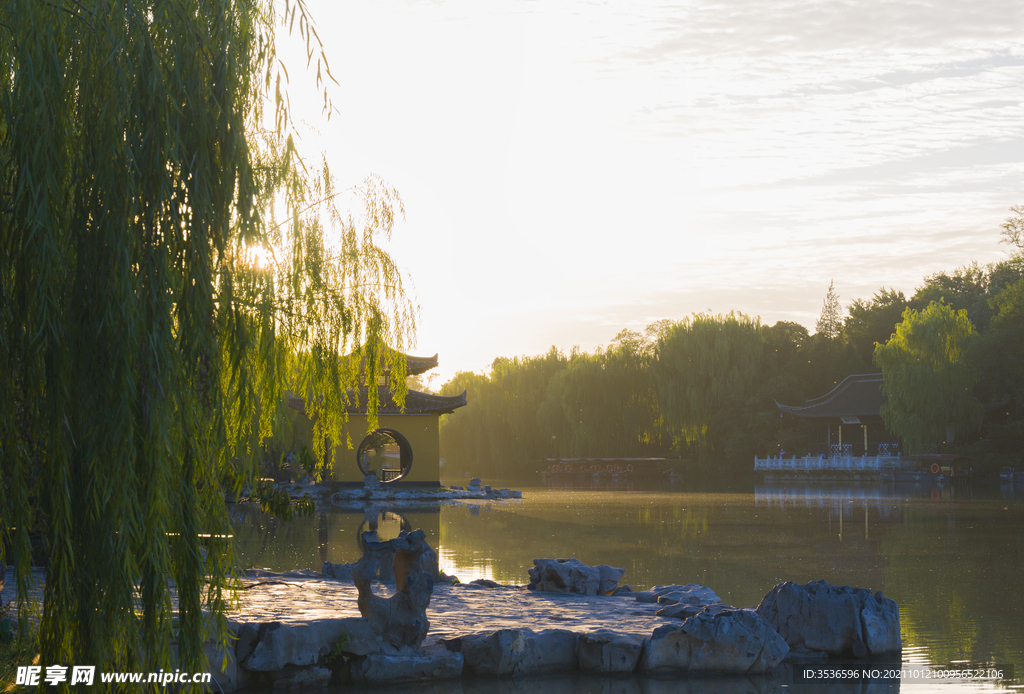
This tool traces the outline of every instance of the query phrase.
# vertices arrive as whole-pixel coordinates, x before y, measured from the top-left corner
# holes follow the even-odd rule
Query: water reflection
[[[996,487],[930,487],[911,484],[824,486],[793,483],[756,486],[750,493],[707,493],[647,489],[635,484],[632,489],[524,489],[523,502],[409,509],[376,508],[378,531],[385,537],[394,536],[405,525],[425,528],[446,572],[467,580],[480,577],[523,585],[535,557],[576,557],[589,564],[607,563],[627,570],[623,582],[642,588],[658,584],[697,582],[712,587],[728,604],[755,606],[771,587],[786,579],[802,583],[817,579],[882,591],[900,605],[906,659],[943,665],[956,661],[1013,664],[1017,673],[1024,671],[1024,595],[1019,578],[1024,574],[1024,498],[1019,490]],[[368,520],[363,510],[338,509],[282,524],[250,510],[241,511],[235,534],[249,565],[278,569],[319,568],[322,561],[353,562],[360,554],[354,535]],[[800,691],[795,681],[785,690]]]
[[[238,561],[243,568],[259,568],[277,571],[296,569],[320,570],[324,562],[349,563],[362,557],[361,532],[375,530],[382,541],[397,537],[401,531],[423,528],[431,545],[436,547],[440,533],[438,506],[390,508],[386,506],[372,505],[365,508],[324,508],[310,516],[284,521],[265,515],[255,506],[236,506],[232,512]]]

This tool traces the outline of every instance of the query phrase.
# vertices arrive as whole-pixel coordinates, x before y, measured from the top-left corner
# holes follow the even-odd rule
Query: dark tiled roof
[[[451,413],[456,409],[466,405],[466,390],[460,396],[444,396],[424,393],[417,391],[409,390],[406,395],[404,412],[394,401],[389,388],[378,386],[379,403],[378,414],[440,414]],[[346,409],[349,414],[365,414],[368,395],[368,388],[364,386],[359,389],[359,400],[358,405],[353,404]]]
[[[407,368],[407,375],[417,375],[422,374],[438,366],[438,353],[434,355],[430,357],[420,357],[408,355],[404,355],[406,360]]]
[[[389,389],[379,385],[378,390],[379,403],[378,414],[403,414],[407,415],[426,414],[446,414],[466,405],[466,390],[460,396],[442,396],[409,390],[406,395],[404,412],[395,402]],[[346,408],[347,414],[367,414],[368,388],[364,386],[359,389],[357,404],[355,391],[350,391],[350,399],[354,403]],[[304,399],[288,395],[288,406],[299,411],[304,411]]]
[[[384,347],[386,351],[394,354],[398,354],[404,358],[406,364],[407,376],[422,374],[438,366],[438,354],[429,357],[415,356],[402,353],[393,350],[389,347]],[[364,370],[363,360],[360,360],[360,373]],[[355,355],[351,355],[347,358],[351,359]]]
[[[881,406],[888,400],[882,391],[883,378],[882,374],[862,374],[848,376],[826,395],[807,401],[804,405],[790,406],[776,402],[780,411],[800,417],[810,417],[875,416],[879,415]]]

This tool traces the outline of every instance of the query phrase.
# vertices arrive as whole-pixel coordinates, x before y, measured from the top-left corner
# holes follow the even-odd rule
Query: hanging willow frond
[[[210,548],[205,560],[199,536],[223,533],[228,527],[223,491],[252,477],[251,459],[272,424],[274,405],[284,388],[313,397],[321,460],[327,438],[338,439],[347,394],[357,380],[356,364],[369,344],[367,368],[376,375],[395,359],[381,345],[402,349],[411,337],[415,315],[396,265],[373,241],[401,215],[401,199],[377,180],[368,181],[364,214],[350,218],[338,207],[329,171],[304,166],[294,148],[284,68],[275,52],[276,31],[295,19],[321,86],[329,70],[303,1],[285,3],[282,19],[271,0],[4,0],[0,6],[0,406],[0,538],[14,546],[15,580],[25,598],[35,534],[49,563],[40,629],[42,663],[89,663],[105,671],[169,670],[173,651],[178,669],[205,670],[202,643],[212,635],[225,636],[224,612],[229,585],[230,547]],[[29,605],[22,598],[19,626],[27,629]],[[178,607],[172,610],[167,577],[177,588]],[[256,249],[275,261],[262,266],[252,260]]]

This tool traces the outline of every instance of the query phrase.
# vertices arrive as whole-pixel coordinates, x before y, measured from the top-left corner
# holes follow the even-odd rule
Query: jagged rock
[[[587,566],[574,557],[569,559],[535,559],[533,568],[529,569],[530,583],[527,587],[531,590],[589,595],[605,595],[615,590],[625,570],[603,565],[593,567]]]
[[[529,674],[523,671],[521,664],[530,662],[527,650],[527,639],[531,632],[524,629],[503,629],[489,634],[477,634],[439,641],[440,645],[452,652],[461,653],[464,659],[465,667],[470,673],[480,676],[496,676],[500,677]]]
[[[354,563],[350,564],[342,563],[336,564],[324,561],[321,572],[324,577],[342,580],[351,580]]]
[[[578,658],[577,654],[579,635],[572,631],[559,629],[549,629],[533,633],[527,638],[528,664],[523,669],[533,674],[542,674],[573,671],[578,668]]]
[[[608,673],[629,673],[635,671],[643,649],[645,638],[631,634],[618,633],[607,629],[601,629],[596,631],[579,635],[577,650],[578,667],[582,671]]]
[[[364,476],[364,489],[374,491],[380,490],[380,482],[376,475],[372,474]]]
[[[761,674],[774,671],[789,651],[787,644],[771,626],[752,609],[738,609],[717,605],[706,608],[682,623],[663,626],[656,629],[646,644],[639,668],[644,673],[663,673],[683,671],[690,673]]]
[[[482,579],[476,579],[463,585],[468,588],[501,588],[505,586],[495,581],[481,578]]]
[[[480,478],[472,478],[468,484],[468,488],[475,488],[479,489],[481,485],[481,481]]]
[[[256,645],[245,658],[239,657],[239,663],[248,670],[258,672],[274,672],[290,665],[302,667],[317,664],[335,648],[345,653],[353,655],[365,655],[381,651],[383,641],[373,630],[369,621],[361,618],[343,618],[339,619],[322,619],[301,624],[287,625],[276,622],[261,624],[256,635]],[[251,644],[251,633],[246,632],[247,636]],[[241,640],[237,648],[241,647]]]
[[[868,589],[834,586],[823,580],[817,580],[801,586],[792,582],[779,584],[768,593],[757,608],[757,612],[784,638],[791,648],[803,646],[812,651],[820,651],[833,655],[851,654],[861,657],[898,654],[901,650],[898,606],[894,601],[886,598],[879,592],[872,595]]]
[[[322,578],[322,573],[309,569],[298,569],[284,572],[280,575],[284,578]]]
[[[238,647],[241,643],[241,638],[237,643],[229,643],[226,647],[217,645],[213,642],[204,642],[203,649],[209,666],[208,670],[212,676],[212,680],[222,692],[233,692],[240,688],[248,686],[250,678],[249,673],[243,668],[238,668]],[[247,625],[240,626],[229,622],[229,632],[240,636]]]
[[[452,639],[441,640],[438,644],[452,651],[463,655],[466,671],[478,676],[517,677],[575,670],[577,665],[577,634],[571,631],[554,629],[536,632],[526,629],[504,629],[491,633],[469,635]]]
[[[676,618],[684,620],[696,615],[705,608],[702,606],[683,603],[671,604],[664,607],[657,611],[656,615],[671,618]]]
[[[423,569],[422,558],[430,549],[423,530],[416,530],[410,533],[401,532],[398,538],[384,542],[377,542],[375,533],[363,533],[364,554],[353,570],[353,581],[358,591],[357,603],[361,614],[369,621],[374,633],[382,638],[386,646],[397,649],[419,646],[425,638],[429,627],[426,612],[433,588],[433,578]],[[389,598],[383,598],[374,594],[371,587],[372,578],[378,574],[380,564],[393,555],[392,565],[397,591]]]
[[[721,602],[717,595],[709,588],[693,583],[682,586],[678,585],[654,586],[649,590],[635,593],[637,602],[673,604],[680,603],[698,605],[707,605]]]
[[[607,595],[612,593],[618,589],[618,583],[626,571],[621,568],[614,568],[608,565],[598,565],[597,567],[600,573],[600,584],[598,590],[598,595]]]
[[[407,681],[422,681],[455,679],[462,676],[464,661],[462,654],[454,653],[442,648],[428,650],[421,656],[406,655],[372,654],[352,665],[351,672],[352,680],[373,684],[392,683]]]

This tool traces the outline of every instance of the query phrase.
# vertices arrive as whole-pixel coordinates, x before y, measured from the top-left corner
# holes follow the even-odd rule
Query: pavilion
[[[340,486],[361,486],[366,475],[373,473],[383,485],[404,486],[440,486],[439,417],[466,405],[466,391],[457,396],[442,396],[411,390],[406,393],[404,407],[400,407],[394,399],[390,379],[390,370],[386,370],[378,385],[363,384],[356,392],[350,393],[350,403],[346,408],[348,419],[343,426],[343,441],[333,446],[331,453],[332,481]],[[402,354],[408,376],[423,374],[438,365],[438,355],[419,357]],[[367,404],[370,387],[377,387],[378,403],[377,429],[368,431]],[[296,432],[296,442],[308,444],[311,439],[312,424],[306,416]],[[289,407],[304,413],[303,398],[289,397]],[[348,446],[348,440],[354,444],[354,450]]]
[[[897,456],[900,451],[900,439],[886,429],[880,415],[881,407],[888,401],[882,389],[883,374],[851,374],[827,394],[795,406],[775,402],[781,414],[814,420],[816,426],[812,427],[808,447],[810,456],[824,455],[827,459],[856,456],[882,457]]]

